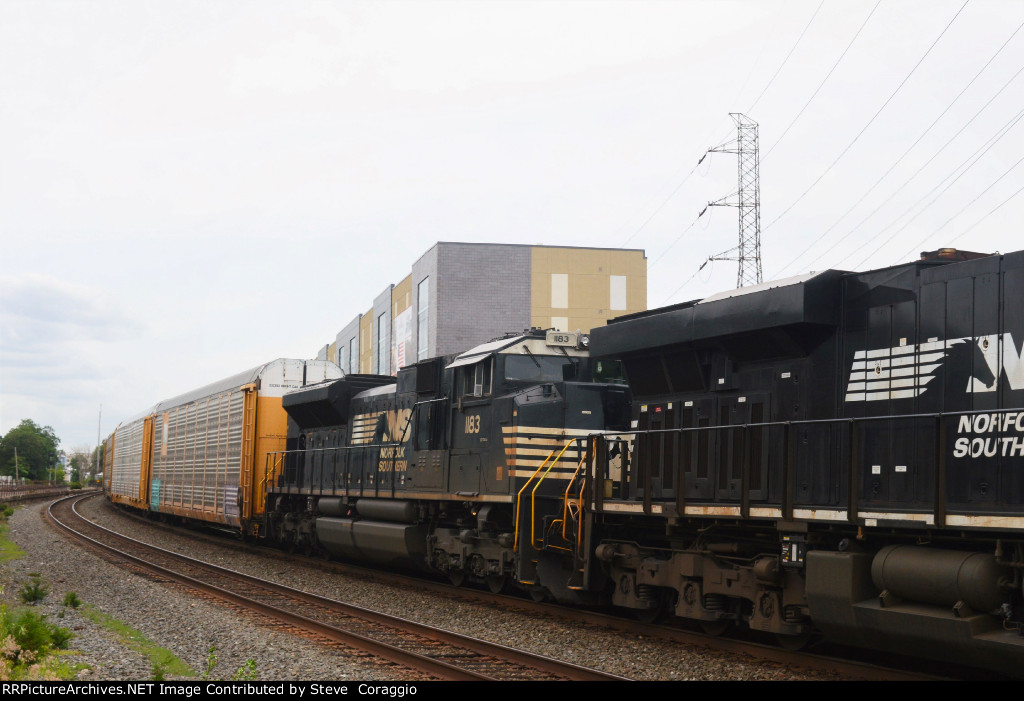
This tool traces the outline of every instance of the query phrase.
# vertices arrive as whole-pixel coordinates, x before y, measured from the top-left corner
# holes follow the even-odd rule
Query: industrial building
[[[389,284],[372,301],[372,305],[343,327],[332,342],[322,347],[317,358],[333,360],[347,373],[394,374],[402,367],[422,359],[456,353],[506,333],[533,327],[588,331],[614,317],[647,310],[647,261],[643,250],[529,245],[438,242],[414,263],[409,275],[395,284]]]

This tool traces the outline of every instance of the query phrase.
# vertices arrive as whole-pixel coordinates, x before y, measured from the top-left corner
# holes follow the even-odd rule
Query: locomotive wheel
[[[640,623],[649,624],[656,622],[664,617],[665,609],[664,605],[659,605],[652,608],[644,609],[633,609],[632,612],[633,617]]]
[[[507,578],[503,575],[491,575],[486,578],[487,584],[490,591],[494,594],[499,594],[506,588],[507,582]]]
[[[699,625],[705,634],[713,636],[721,636],[728,632],[732,626],[732,621],[726,620],[718,620],[714,621],[700,620]]]
[[[466,575],[464,570],[449,570],[448,574],[451,584],[456,587],[461,587],[465,581]]]
[[[777,642],[781,648],[791,651],[797,651],[802,649],[807,646],[810,641],[812,636],[810,632],[797,635],[784,635],[780,634],[776,635]]]
[[[539,603],[545,601],[549,598],[546,590],[542,587],[532,587],[528,590],[531,597],[534,601]]]

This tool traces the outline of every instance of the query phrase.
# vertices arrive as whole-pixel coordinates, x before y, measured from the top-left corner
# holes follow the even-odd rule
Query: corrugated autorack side
[[[337,366],[330,362],[279,359],[160,403],[133,418],[122,422],[108,439],[105,460],[104,489],[111,501],[164,516],[236,527],[245,535],[257,535],[264,518],[266,454],[284,448],[288,421],[280,399],[286,391],[342,375]]]

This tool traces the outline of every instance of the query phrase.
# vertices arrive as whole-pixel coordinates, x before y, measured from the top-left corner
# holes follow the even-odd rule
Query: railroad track
[[[77,503],[91,495],[77,495],[53,503],[47,510],[47,517],[56,527],[112,560],[125,563],[158,579],[176,583],[204,597],[220,600],[301,634],[382,658],[423,675],[425,679],[462,680],[549,681],[553,680],[624,681],[621,677],[503,646],[318,596],[292,588],[268,582],[143,543],[90,522],[77,512]]]
[[[635,619],[582,609],[575,609],[507,594],[494,594],[484,589],[468,587],[453,587],[450,583],[427,579],[414,575],[386,572],[359,564],[326,561],[270,549],[264,546],[247,545],[237,541],[230,541],[230,547],[265,557],[269,556],[299,565],[393,585],[400,584],[418,591],[429,591],[437,595],[560,620],[571,624],[597,626],[627,634],[659,639],[671,644],[689,647],[699,646],[712,651],[741,655],[799,670],[825,670],[849,679],[880,681],[932,681],[952,678],[972,678],[969,671],[895,668],[890,656],[889,662],[851,658],[848,654],[863,654],[863,651],[835,651],[817,653],[806,650],[789,650],[754,640],[709,635],[680,627],[639,622]],[[152,521],[130,511],[116,510],[119,516],[156,528],[173,531],[179,535],[227,548],[224,536],[163,524],[158,526]],[[907,660],[905,665],[912,665],[913,661]]]

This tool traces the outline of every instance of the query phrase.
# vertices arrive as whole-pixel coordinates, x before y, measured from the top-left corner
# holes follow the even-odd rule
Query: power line
[[[662,202],[632,234],[623,242],[622,247],[627,244],[642,230],[647,226],[650,222],[664,207],[675,195],[689,179],[699,166],[700,162],[698,163],[669,194]]]
[[[822,0],[818,6],[783,60],[761,92],[747,111],[749,114],[764,95],[787,63],[789,59],[799,45],[810,26],[819,13],[826,0]],[[669,202],[696,171],[695,166],[673,189],[670,193],[643,222],[621,245],[625,246],[637,236]],[[749,80],[750,72],[747,79],[737,93],[736,100],[742,92]],[[714,143],[720,143],[723,139],[719,139]],[[703,159],[703,156],[698,162],[698,167]],[[764,51],[764,42],[760,51]],[[758,58],[757,63],[760,57],[760,52]]]
[[[832,223],[825,231],[800,253],[772,276],[776,277],[785,271],[821,241],[845,218],[871,194],[874,190],[905,158],[923,139],[949,111],[954,105],[974,83],[1024,26],[1022,22],[973,77],[934,120],[907,149],[875,182],[852,206]],[[808,267],[812,266],[850,236],[861,224],[858,224],[816,258],[808,263]],[[982,109],[988,105],[1006,86],[1005,84],[986,104]],[[878,211],[877,207],[872,214]]]
[[[764,229],[769,229],[783,217],[813,189],[832,169],[845,155],[888,105],[931,52],[959,16],[970,0],[965,0],[965,2],[922,56],[893,92],[854,138],[825,170],[801,195],[770,223]]]
[[[951,244],[956,242],[961,238],[972,230],[976,226],[1000,209],[1006,204],[1019,195],[1024,190],[1024,186],[1023,186],[1001,203],[995,207],[966,229],[950,241]]]
[[[793,45],[762,91],[746,111],[748,114],[752,112],[754,108],[772,84],[800,43],[811,24],[818,14],[824,4],[824,0],[822,0]]]
[[[980,198],[1024,161],[1024,156],[969,202],[937,228],[926,236],[921,242],[912,247],[897,260],[898,263],[903,260],[918,248],[941,231],[944,227],[961,214],[969,207]]]
[[[660,305],[664,306],[679,292],[694,279],[695,279],[700,272],[708,263],[712,263],[712,269],[713,267],[714,258],[708,258],[696,271],[673,292],[667,297],[663,301]]]
[[[831,76],[843,59],[880,4],[882,0],[878,0],[848,44],[814,92],[790,123],[785,129],[782,134],[766,152],[762,160],[766,159],[774,149],[782,140],[814,99]]]
[[[951,181],[942,188],[931,201],[922,207],[918,214],[929,207],[962,177],[990,150],[1024,117],[1024,108],[994,136],[990,138],[988,142],[977,150],[921,198],[868,241],[873,241],[883,234],[907,214],[914,210],[922,202],[952,177]],[[909,221],[890,236],[879,246],[858,263],[857,268],[865,262],[893,239],[899,233],[909,225]],[[953,177],[959,169],[960,173]]]
[[[832,250],[862,226],[887,204],[908,185],[926,168],[969,126],[977,119],[998,96],[1024,72],[1023,65],[966,123],[921,166],[911,175],[881,203],[858,223],[853,228],[828,250],[810,263],[811,265]],[[997,131],[996,135],[992,137],[974,152],[964,163],[978,153],[993,139],[1001,138],[998,135],[1008,129],[1022,116],[1018,114]],[[944,178],[918,201],[918,204],[951,176],[951,174]],[[916,202],[896,218],[896,222],[916,206]],[[895,220],[880,231],[882,233],[895,224]]]

